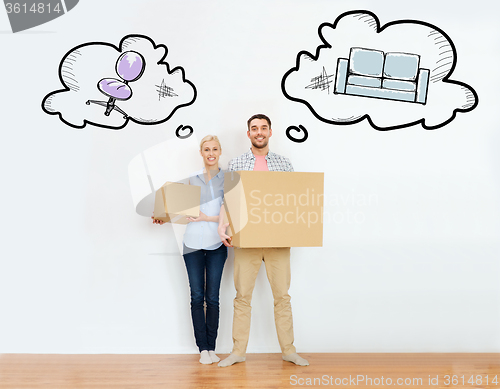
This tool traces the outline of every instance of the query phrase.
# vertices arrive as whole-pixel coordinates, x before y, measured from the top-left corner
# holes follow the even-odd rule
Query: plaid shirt
[[[245,153],[238,157],[231,159],[228,165],[228,171],[254,171],[255,157],[250,149],[247,153]],[[278,171],[293,172],[294,170],[292,165],[288,158],[279,155],[269,151],[265,158],[267,162],[267,164],[269,171]]]

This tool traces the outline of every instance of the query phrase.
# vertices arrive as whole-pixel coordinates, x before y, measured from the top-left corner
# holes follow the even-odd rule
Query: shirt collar
[[[198,177],[204,181],[204,168],[201,169],[194,174],[198,176]],[[222,169],[219,166],[219,172],[212,179],[215,177],[222,178],[224,173]]]
[[[256,158],[255,157],[252,152],[251,148],[244,154],[248,157],[246,158],[252,159]]]
[[[255,156],[250,148],[248,152],[245,154],[251,159],[255,159]],[[274,154],[269,150],[267,155],[265,157],[266,161],[267,160],[273,156]]]
[[[197,171],[192,174],[192,176],[198,176],[200,179],[203,175],[203,169],[201,169]]]

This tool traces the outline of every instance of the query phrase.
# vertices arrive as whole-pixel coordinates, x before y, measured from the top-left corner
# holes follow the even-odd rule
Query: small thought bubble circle
[[[194,132],[193,128],[190,126],[184,126],[181,124],[176,130],[176,134],[177,138],[182,139],[186,139],[190,137]],[[181,135],[180,132],[181,131],[187,131],[185,130],[189,130],[189,133],[185,135]]]
[[[298,127],[296,126],[289,126],[286,131],[286,136],[292,141],[298,143],[302,143],[306,141],[308,137],[308,132],[304,126],[300,125]],[[295,138],[291,133],[292,130],[298,132],[299,134],[303,131],[303,137],[301,138]]]

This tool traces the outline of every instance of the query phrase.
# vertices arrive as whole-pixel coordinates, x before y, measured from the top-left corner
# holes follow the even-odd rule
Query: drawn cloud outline
[[[306,105],[314,116],[319,120],[328,124],[341,125],[349,125],[359,123],[366,119],[373,128],[380,131],[394,130],[412,126],[420,123],[425,130],[432,130],[440,128],[448,124],[455,119],[457,112],[469,112],[477,107],[479,100],[477,92],[469,85],[463,82],[449,79],[453,73],[457,62],[457,52],[454,44],[450,37],[441,29],[430,23],[423,21],[408,19],[402,19],[389,22],[382,26],[379,19],[373,12],[366,10],[352,10],[343,13],[338,16],[333,24],[328,22],[322,23],[318,28],[318,34],[323,44],[318,46],[314,55],[307,51],[303,50],[298,53],[296,57],[296,65],[285,73],[282,79],[281,84],[282,92],[287,99]],[[318,61],[322,49],[332,48],[332,46],[324,37],[321,31],[324,27],[336,28],[341,19],[348,15],[367,14],[373,18],[376,22],[376,34],[380,33],[390,26],[409,23],[425,26],[434,29],[443,35],[449,42],[453,52],[453,61],[449,72],[441,80],[442,82],[457,85],[469,89],[474,96],[475,100],[474,104],[470,107],[466,108],[454,108],[452,114],[449,119],[434,126],[429,126],[425,125],[425,117],[414,121],[387,127],[378,127],[372,120],[369,114],[365,114],[355,119],[348,121],[339,121],[329,120],[319,115],[308,101],[300,98],[291,97],[286,90],[285,85],[287,77],[294,72],[299,71],[300,67],[300,60],[302,56],[308,56],[314,61]]]
[[[79,129],[83,129],[88,124],[98,127],[116,130],[123,129],[131,121],[137,124],[144,125],[154,125],[163,123],[169,120],[178,109],[192,104],[196,101],[197,95],[197,90],[194,84],[185,78],[185,70],[180,65],[171,69],[169,63],[162,61],[167,57],[168,49],[166,45],[162,44],[155,44],[154,40],[145,35],[139,34],[129,34],[122,38],[118,46],[108,42],[87,42],[74,47],[67,51],[61,60],[58,69],[58,76],[60,81],[64,88],[55,90],[48,93],[42,100],[41,107],[44,112],[50,115],[58,115],[60,120],[67,125]],[[45,108],[45,104],[48,98],[58,93],[71,92],[71,90],[64,81],[62,75],[62,67],[67,57],[74,51],[84,47],[95,45],[101,45],[110,47],[114,49],[119,53],[123,52],[122,48],[123,42],[130,38],[140,38],[148,40],[152,45],[154,49],[163,48],[165,53],[156,64],[165,66],[166,70],[169,75],[180,70],[183,82],[189,84],[193,89],[193,99],[187,103],[177,105],[170,113],[167,117],[159,121],[151,122],[138,121],[131,117],[127,117],[121,126],[111,126],[83,119],[83,125],[79,126],[65,120],[61,112],[57,111],[49,111]]]

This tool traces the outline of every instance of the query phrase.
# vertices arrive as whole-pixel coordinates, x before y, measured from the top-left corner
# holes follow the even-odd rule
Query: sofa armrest
[[[429,79],[429,75],[430,73],[429,69],[426,69],[420,68],[418,74],[416,93],[416,97],[415,102],[423,104],[426,104]]]
[[[348,60],[344,58],[339,58],[337,64],[336,74],[335,79],[335,88],[334,90],[335,94],[345,94],[346,85],[347,79],[348,64]]]

